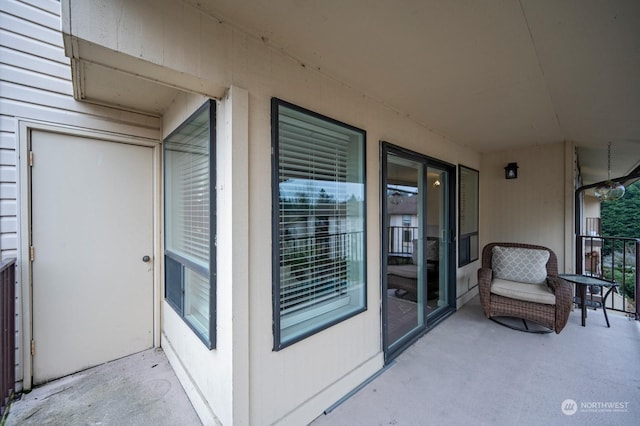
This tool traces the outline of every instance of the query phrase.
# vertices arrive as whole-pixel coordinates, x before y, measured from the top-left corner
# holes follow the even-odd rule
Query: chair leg
[[[489,319],[494,322],[510,329],[518,331],[531,333],[538,334],[548,334],[553,332],[554,330],[548,328],[540,325],[541,329],[530,329],[526,321],[521,318],[516,318],[522,320],[524,327],[520,328],[497,319],[499,317],[490,317]],[[517,319],[512,317],[504,317],[508,318]]]
[[[615,288],[614,286],[611,286],[607,292],[602,300],[602,307],[605,318],[607,325],[608,328],[610,328],[610,325],[606,309],[606,303],[607,299],[610,294]]]

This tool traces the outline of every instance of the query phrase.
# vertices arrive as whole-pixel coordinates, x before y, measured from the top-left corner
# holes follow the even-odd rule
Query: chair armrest
[[[477,273],[478,277],[478,281],[480,301],[483,308],[484,313],[487,318],[490,318],[491,314],[490,299],[490,292],[492,277],[492,269],[488,268],[480,268]]]
[[[567,322],[571,310],[572,302],[572,285],[568,282],[556,276],[547,276],[547,283],[554,293],[556,297],[556,333],[559,333],[563,329]]]
[[[480,268],[477,273],[478,277],[478,282],[479,286],[481,286],[490,287],[492,279],[492,269],[488,268]]]

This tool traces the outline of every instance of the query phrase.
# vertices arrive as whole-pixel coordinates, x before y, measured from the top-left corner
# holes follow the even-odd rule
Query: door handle
[[[151,260],[150,256],[146,255],[144,257],[143,255],[142,261],[145,262],[145,263],[150,261]]]

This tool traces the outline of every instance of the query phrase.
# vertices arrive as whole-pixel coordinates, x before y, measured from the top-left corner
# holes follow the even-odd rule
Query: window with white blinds
[[[297,107],[275,98],[272,105],[274,160],[274,207],[274,315],[276,350],[365,310],[365,281],[364,154],[365,132],[361,130]]]
[[[215,104],[210,100],[164,141],[165,232],[165,256],[166,260],[165,287],[165,299],[178,312],[205,343],[211,346],[213,341],[211,334],[213,329],[212,306],[213,295],[211,279],[212,275],[212,229],[216,229],[212,223],[212,163],[214,124],[212,120]]]
[[[167,195],[171,202],[167,204],[167,233],[166,248],[171,251],[206,268],[209,262],[210,233],[209,212],[210,203],[209,146],[208,122],[203,123],[191,123],[188,127],[189,133],[174,136],[173,140],[169,139],[165,142],[165,157],[166,189]]]

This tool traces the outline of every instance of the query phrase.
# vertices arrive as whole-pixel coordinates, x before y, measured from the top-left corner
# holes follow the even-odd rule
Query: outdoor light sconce
[[[505,179],[516,179],[517,177],[517,171],[518,167],[517,163],[513,162],[515,163],[510,163],[504,168],[505,170]]]

